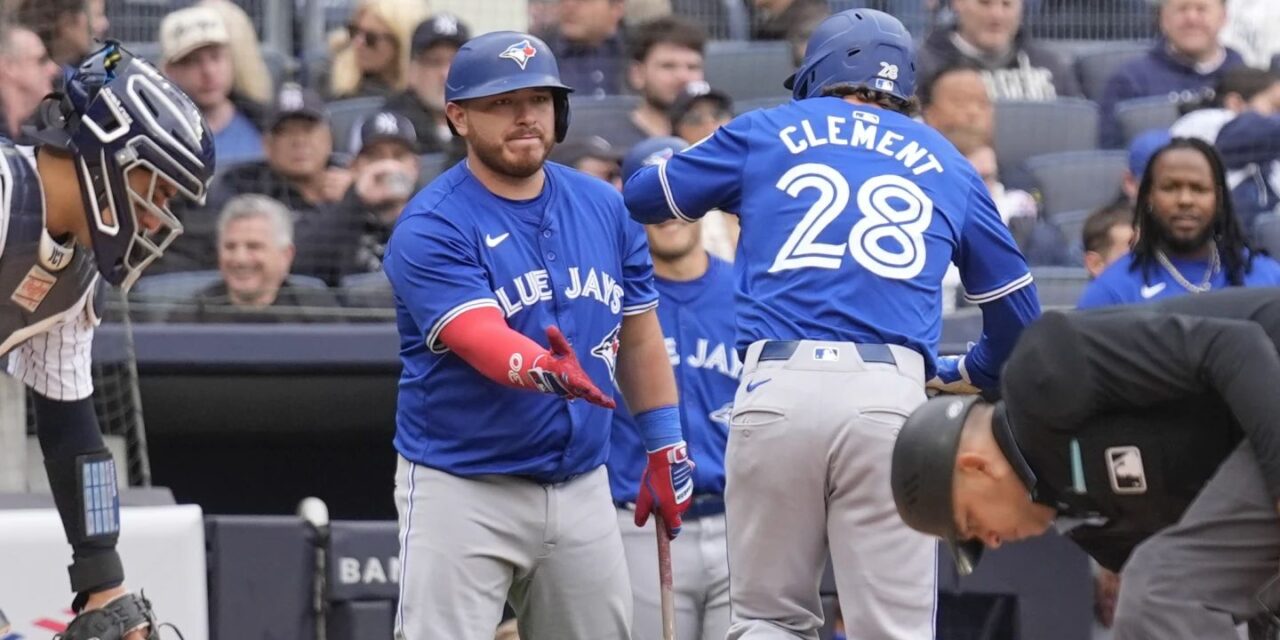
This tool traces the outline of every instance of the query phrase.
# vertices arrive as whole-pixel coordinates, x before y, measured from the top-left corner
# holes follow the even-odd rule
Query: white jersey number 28
[[[792,168],[781,177],[776,186],[794,199],[807,189],[817,190],[817,198],[783,245],[770,269],[771,273],[806,267],[839,269],[847,250],[860,265],[878,276],[893,279],[912,279],[922,271],[926,258],[924,235],[932,220],[933,202],[918,186],[901,176],[881,175],[865,181],[856,193],[856,206],[862,217],[851,228],[847,243],[835,244],[818,242],[817,237],[848,208],[850,197],[850,185],[844,176],[830,166],[816,163],[805,163]]]

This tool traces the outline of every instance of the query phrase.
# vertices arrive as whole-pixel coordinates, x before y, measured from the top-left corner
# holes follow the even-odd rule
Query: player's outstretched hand
[[[636,505],[635,524],[643,527],[652,512],[658,512],[666,524],[670,538],[675,539],[682,526],[681,514],[691,505],[693,490],[693,480],[692,475],[694,464],[688,455],[686,442],[679,442],[648,453],[647,465],[642,477]]]
[[[550,349],[549,353],[538,356],[528,370],[528,376],[539,390],[543,392],[556,394],[568,399],[582,398],[593,404],[610,409],[615,408],[616,404],[612,397],[606,395],[597,388],[582,368],[571,346],[558,328],[553,325],[546,328]]]
[[[940,356],[937,360],[935,377],[928,381],[926,386],[929,390],[956,395],[968,395],[977,394],[982,391],[971,383],[964,369],[964,356]]]

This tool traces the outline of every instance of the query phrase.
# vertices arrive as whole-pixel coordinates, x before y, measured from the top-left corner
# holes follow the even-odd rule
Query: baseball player
[[[569,88],[561,83],[555,58],[541,39],[508,30],[478,36],[461,47],[448,73],[446,93],[448,122],[467,143],[468,159],[447,170],[407,204],[390,241],[384,264],[395,294],[403,366],[394,443],[400,456],[396,494],[401,536],[401,589],[395,626],[397,637],[407,639],[490,640],[509,600],[525,640],[604,640],[629,638],[632,615],[630,582],[605,468],[614,401],[599,389],[617,383],[644,437],[647,464],[638,501],[642,512],[658,511],[675,535],[692,496],[692,469],[681,429],[673,375],[657,316],[652,264],[642,228],[628,220],[621,197],[610,184],[544,159],[569,128]]]
[[[693,220],[712,207],[738,213],[742,227],[737,262],[737,347],[745,356],[728,442],[726,495],[733,617],[729,638],[810,638],[823,622],[818,587],[829,545],[846,626],[865,639],[932,638],[936,544],[909,531],[895,514],[888,488],[888,459],[895,433],[908,413],[925,400],[925,383],[958,391],[994,387],[1002,361],[1024,325],[1038,314],[1039,306],[1029,271],[977,173],[939,133],[912,120],[914,79],[912,38],[895,18],[875,10],[853,9],[832,15],[813,32],[802,67],[785,83],[796,100],[784,106],[745,114],[664,163],[640,170],[624,187],[631,216],[649,225],[673,218]],[[984,337],[965,356],[934,358],[941,322],[941,281],[954,260],[971,300],[984,309]]]
[[[693,504],[682,516],[682,535],[671,544],[676,630],[681,640],[723,640],[729,625],[729,586],[724,498],[724,453],[728,435],[728,419],[741,365],[734,346],[733,286],[732,265],[708,254],[701,241],[701,222],[673,220],[646,228],[660,302],[658,313],[679,388],[681,421],[691,457],[695,459]],[[631,414],[622,407],[615,409],[608,470],[630,571],[635,610],[635,640],[658,640],[663,637],[656,547],[652,527],[638,529],[628,524],[646,512],[635,507],[640,494],[640,473],[647,455],[643,436]],[[629,151],[621,166],[624,179],[646,164],[668,157],[688,146],[682,139],[658,137],[641,142]]]
[[[1135,203],[1137,238],[1130,252],[1116,261],[1087,286],[1078,304],[1081,309],[1117,304],[1136,303],[1230,287],[1280,285],[1280,264],[1266,254],[1259,254],[1252,248],[1232,206],[1229,184],[1219,155],[1210,144],[1197,139],[1177,138],[1158,149],[1146,165]]]
[[[32,389],[38,436],[53,495],[74,558],[69,568],[75,618],[59,637],[63,640],[131,640],[159,638],[150,602],[125,590],[123,565],[116,549],[120,523],[115,464],[102,439],[91,399],[90,347],[97,318],[93,293],[101,280],[127,291],[149,264],[159,257],[183,229],[167,206],[175,195],[202,202],[215,165],[211,134],[195,105],[151,66],[114,42],[109,42],[70,73],[62,93],[49,96],[38,111],[38,125],[27,133],[37,142],[34,167],[9,140],[0,139],[0,355],[9,354],[8,372]]]
[[[1003,376],[1003,399],[993,405],[976,399],[935,398],[914,412],[902,429],[892,459],[892,488],[901,517],[913,528],[943,538],[951,547],[961,574],[971,571],[983,548],[1042,534],[1057,517],[1077,524],[1066,533],[1105,568],[1123,573],[1113,627],[1114,640],[1235,638],[1238,623],[1280,610],[1280,590],[1274,590],[1280,548],[1280,396],[1273,387],[1280,374],[1280,289],[1259,287],[1185,296],[1147,306],[1048,314],[1027,329],[1010,357]]]

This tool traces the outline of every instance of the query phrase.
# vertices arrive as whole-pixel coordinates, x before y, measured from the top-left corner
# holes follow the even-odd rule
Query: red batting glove
[[[664,520],[670,538],[674,539],[680,531],[682,525],[681,514],[688,509],[692,501],[693,489],[692,473],[695,463],[688,457],[686,442],[680,442],[648,453],[648,462],[642,478],[636,505],[635,522],[637,526],[644,526],[651,512],[657,512]]]
[[[558,328],[553,325],[546,328],[548,340],[551,348],[549,352],[538,356],[527,370],[528,377],[539,390],[543,392],[556,394],[567,399],[582,398],[593,404],[610,409],[615,408],[616,404],[611,396],[607,396],[596,387],[582,368],[571,346]]]

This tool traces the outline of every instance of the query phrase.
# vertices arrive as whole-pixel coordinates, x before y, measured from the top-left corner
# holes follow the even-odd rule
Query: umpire
[[[1237,624],[1280,609],[1273,582],[1280,560],[1280,397],[1280,288],[1223,291],[1174,299],[1155,306],[1121,307],[1089,312],[1049,312],[1025,331],[1002,374],[1003,399],[992,404],[977,398],[938,397],[916,410],[903,426],[893,452],[891,482],[898,511],[910,527],[943,538],[950,546],[962,575],[971,571],[983,548],[1042,534],[1053,522],[1106,569],[1124,572],[1114,626],[1114,640],[1235,638]]]

